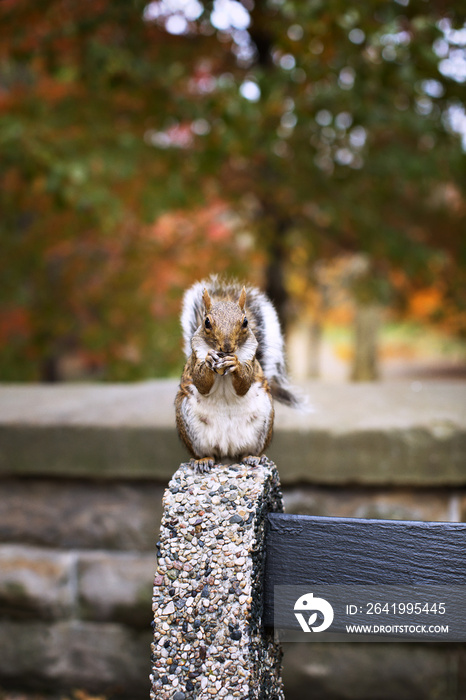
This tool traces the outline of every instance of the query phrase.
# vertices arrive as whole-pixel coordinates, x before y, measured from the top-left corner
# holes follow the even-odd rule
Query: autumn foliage
[[[365,292],[398,309],[448,326],[454,332],[465,333],[466,221],[464,151],[453,117],[464,109],[464,82],[444,67],[461,44],[460,30],[465,20],[463,3],[385,2],[343,5],[336,0],[326,3],[225,1],[229,13],[218,19],[219,3],[109,0],[81,3],[70,0],[4,0],[0,5],[0,212],[2,296],[0,300],[0,380],[54,380],[75,374],[115,380],[164,375],[178,368],[181,360],[177,315],[183,289],[194,280],[211,272],[226,272],[264,283],[283,316],[317,308],[318,284],[314,273],[321,261],[363,254],[371,261],[372,279]],[[173,15],[182,31],[173,31]]]

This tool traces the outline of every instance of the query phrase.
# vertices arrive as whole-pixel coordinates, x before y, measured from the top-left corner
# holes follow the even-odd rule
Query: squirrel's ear
[[[212,304],[211,299],[207,290],[208,289],[204,289],[203,295],[203,299],[206,311],[208,313],[210,312]]]
[[[243,286],[239,299],[239,305],[242,311],[244,311],[244,309],[246,301],[246,288]]]

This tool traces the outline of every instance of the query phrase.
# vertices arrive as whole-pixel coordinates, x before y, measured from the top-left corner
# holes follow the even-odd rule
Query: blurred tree
[[[156,127],[161,128],[179,99],[172,89],[166,61],[176,75],[178,58],[184,51],[172,40],[143,20],[144,4],[111,1],[86,7],[66,2],[7,2],[0,6],[0,232],[3,252],[0,261],[2,288],[0,335],[0,376],[4,379],[61,380],[66,357],[85,365],[97,378],[126,379],[165,374],[181,362],[177,313],[182,290],[198,275],[216,271],[228,270],[242,274],[254,263],[254,254],[244,236],[239,240],[224,204],[202,190],[198,174],[187,158],[180,162],[176,151],[157,152],[148,140]],[[180,207],[190,206],[190,215],[176,214]],[[169,219],[159,217],[167,210],[176,212]]]
[[[5,245],[1,274],[5,291],[6,328],[15,333],[14,357],[3,356],[15,377],[28,354],[42,362],[42,376],[54,376],[54,356],[66,342],[106,351],[106,361],[115,368],[108,348],[130,347],[138,312],[147,319],[140,325],[138,347],[150,337],[150,305],[139,290],[149,272],[148,255],[163,264],[165,252],[147,243],[147,227],[165,211],[227,201],[256,236],[267,256],[267,287],[284,321],[287,309],[287,283],[293,251],[302,248],[309,263],[341,251],[366,253],[372,261],[371,303],[383,300],[389,268],[401,270],[399,291],[444,279],[445,309],[455,308],[457,330],[465,332],[466,217],[464,152],[458,125],[465,118],[465,4],[399,0],[353,3],[292,0],[161,0],[148,3],[137,0],[96,0],[92,5],[62,0],[4,0],[0,5],[0,142],[1,235]],[[156,295],[173,288],[176,297],[190,273],[171,286],[150,290]],[[198,275],[197,255],[189,253],[192,278]],[[176,278],[177,257],[167,259],[169,274]],[[204,268],[217,268],[216,247]],[[108,376],[133,376],[131,371],[111,369]],[[140,361],[141,374],[153,371],[153,364]],[[133,264],[132,255],[146,265]],[[237,256],[234,241],[229,252]]]

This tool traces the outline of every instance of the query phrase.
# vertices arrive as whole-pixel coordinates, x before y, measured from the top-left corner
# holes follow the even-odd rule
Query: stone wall
[[[64,690],[77,687],[135,700],[149,697],[151,596],[163,490],[184,456],[173,427],[174,382],[150,382],[128,386],[1,387],[0,397],[0,687]],[[303,416],[279,407],[275,438],[269,455],[278,464],[287,512],[317,515],[456,521],[466,519],[466,385],[432,383],[420,387],[418,382],[412,384],[351,386],[315,384],[309,388],[315,411]],[[284,679],[286,700],[306,699],[311,682],[315,699],[341,700],[345,698],[414,700],[441,697],[456,700],[466,696],[465,651],[453,645],[393,644],[317,645],[285,647]]]
[[[47,689],[82,687],[96,692],[103,691],[136,699],[149,697],[149,662],[152,633],[150,628],[152,584],[156,566],[155,551],[163,487],[150,482],[110,481],[106,483],[54,477],[39,479],[5,478],[0,484],[0,649],[0,687]]]

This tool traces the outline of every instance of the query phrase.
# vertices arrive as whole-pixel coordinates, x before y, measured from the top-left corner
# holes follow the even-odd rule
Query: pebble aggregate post
[[[154,581],[153,609],[154,613],[154,640],[152,647],[151,700],[207,700],[215,696],[227,700],[284,700],[281,678],[281,648],[274,640],[272,630],[265,630],[262,624],[263,594],[262,583],[265,557],[264,546],[267,513],[283,511],[283,505],[277,469],[271,461],[254,468],[243,465],[217,466],[208,474],[197,474],[187,465],[181,465],[170,481],[163,498],[164,509],[158,546],[158,566]]]

